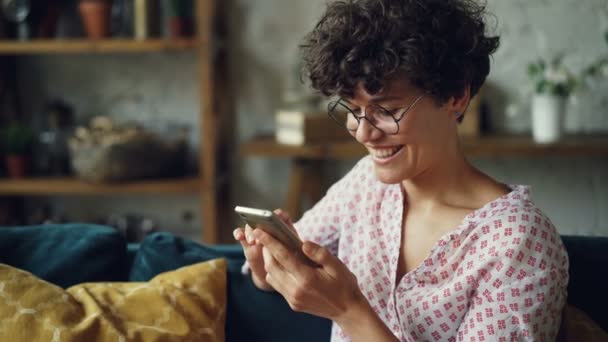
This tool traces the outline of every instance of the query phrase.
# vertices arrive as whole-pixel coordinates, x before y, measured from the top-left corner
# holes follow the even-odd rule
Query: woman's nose
[[[366,117],[360,119],[358,128],[355,133],[355,137],[358,142],[363,143],[369,142],[379,138],[383,133],[369,122]]]

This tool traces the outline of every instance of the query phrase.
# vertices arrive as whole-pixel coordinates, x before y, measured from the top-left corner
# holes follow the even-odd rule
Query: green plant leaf
[[[538,65],[531,63],[528,66],[528,74],[530,77],[534,77],[535,76],[539,73],[540,69],[539,69]]]
[[[536,85],[536,92],[539,93],[545,93],[549,85],[547,81],[545,80],[540,80]]]
[[[29,127],[17,122],[12,122],[5,129],[0,132],[1,133],[0,137],[2,145],[2,149],[9,154],[20,154],[18,155],[26,154],[30,151],[35,139],[33,131]]]

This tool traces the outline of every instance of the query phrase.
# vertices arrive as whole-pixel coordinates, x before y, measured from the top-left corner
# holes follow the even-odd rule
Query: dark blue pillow
[[[143,240],[136,255],[130,277],[131,281],[145,281],[160,273],[191,264],[217,258],[225,258],[228,266],[227,285],[226,341],[265,341],[269,342],[278,341],[302,342],[315,341],[329,341],[331,321],[301,313],[294,312],[279,294],[260,291],[254,286],[250,275],[241,275],[241,267],[245,260],[242,249],[239,244],[212,246],[207,246],[166,233],[155,233]]]
[[[87,224],[68,224],[64,225],[49,225],[18,227],[0,227],[0,262],[28,271],[45,280],[65,288],[79,283],[101,281],[123,281],[127,279],[126,250],[126,241],[118,231],[109,227]]]
[[[227,264],[230,271],[235,271],[239,270],[244,261],[244,256],[242,250],[239,245],[210,246],[202,245],[191,240],[182,238],[167,232],[161,232],[149,235],[141,242],[133,263],[129,278],[130,281],[146,281],[161,273],[200,262],[218,258],[227,258]]]
[[[274,341],[279,342],[288,341],[293,342],[330,341],[330,335],[331,321],[318,317],[293,311],[283,297],[276,293],[264,292],[256,288],[251,279],[251,275],[229,274],[228,281],[228,307],[226,321],[226,341]]]
[[[605,252],[608,248],[608,238],[604,237],[576,236],[561,236],[568,253],[570,265],[569,271],[568,302],[587,313],[596,322],[605,330],[608,330],[608,314],[606,310],[608,306],[608,299],[605,288],[608,277],[605,272],[601,271],[608,263],[608,253]]]

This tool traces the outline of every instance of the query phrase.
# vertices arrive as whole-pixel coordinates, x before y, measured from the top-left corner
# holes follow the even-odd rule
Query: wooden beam
[[[486,136],[478,138],[462,139],[462,146],[465,153],[468,157],[502,157],[506,156],[527,157],[553,156],[564,157],[586,157],[593,156],[608,157],[608,136],[604,135],[594,136],[568,136],[558,143],[545,145],[535,143],[530,136]],[[353,140],[320,144],[296,146],[278,144],[273,137],[263,135],[241,145],[240,153],[244,156],[257,156],[279,158],[336,159],[354,159],[362,157],[368,153],[361,144]]]
[[[123,182],[103,184],[89,183],[73,178],[27,178],[25,179],[0,179],[0,194],[21,195],[104,195],[127,194],[196,194],[200,190],[198,184],[200,183],[198,178],[148,180],[133,182]]]

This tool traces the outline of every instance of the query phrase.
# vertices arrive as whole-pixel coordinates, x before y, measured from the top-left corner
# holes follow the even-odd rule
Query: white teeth
[[[376,149],[372,150],[372,155],[377,158],[388,158],[392,156],[398,152],[402,147],[402,146],[398,147],[380,149]]]

